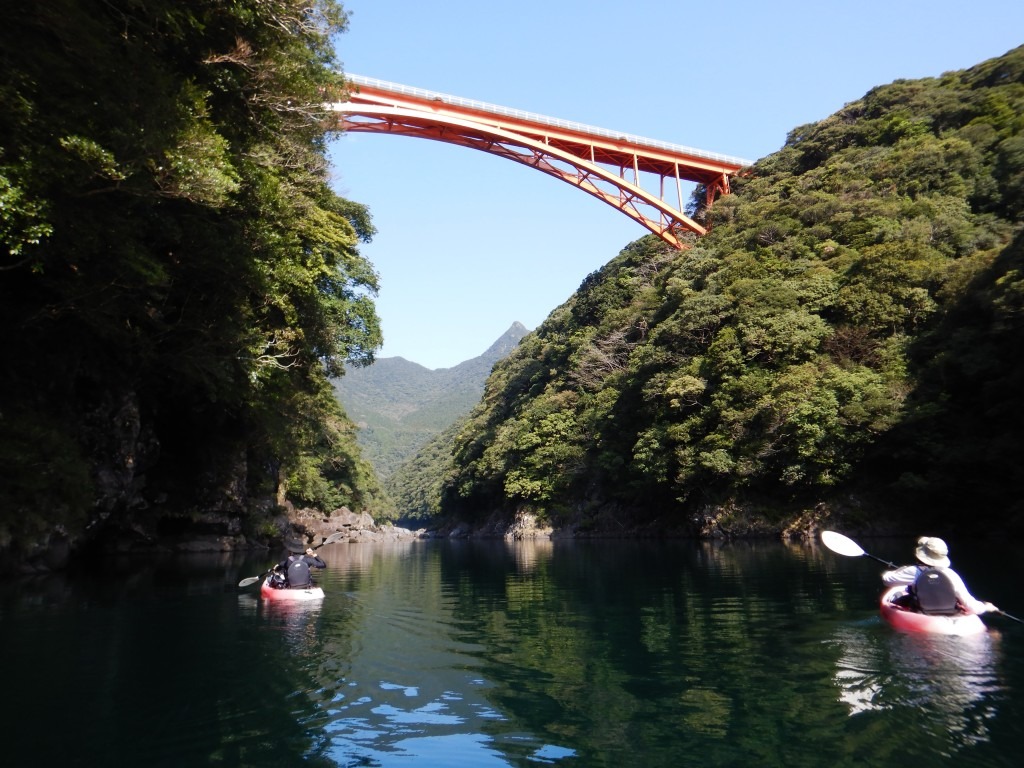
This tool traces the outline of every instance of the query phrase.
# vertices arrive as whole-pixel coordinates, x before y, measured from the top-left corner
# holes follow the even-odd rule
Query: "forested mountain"
[[[333,40],[348,22],[335,0],[243,0],[189,4],[176,0],[49,0],[6,4],[0,38],[0,314],[7,338],[0,382],[0,555],[25,556],[55,537],[76,543],[105,534],[156,540],[170,517],[183,525],[211,513],[258,539],[276,502],[286,498],[324,508],[369,506],[378,490],[372,471],[359,454],[352,425],[341,413],[328,380],[347,362],[370,362],[381,337],[372,298],[378,279],[357,248],[374,233],[365,207],[334,195],[327,183],[325,96],[342,93]]]
[[[688,532],[774,530],[834,508],[864,523],[921,518],[933,526],[959,524],[978,531],[1024,526],[1024,416],[1024,241],[1024,52],[1022,48],[968,70],[878,87],[825,120],[793,130],[782,150],[762,160],[707,212],[694,203],[694,214],[712,225],[711,234],[678,253],[650,236],[628,246],[495,367],[482,401],[456,441],[455,461],[434,475],[445,476],[443,511],[469,519],[527,508],[559,524],[620,530],[647,523]]]
[[[441,515],[441,497],[444,486],[455,474],[452,462],[452,449],[456,439],[465,426],[468,418],[467,414],[454,422],[419,448],[414,455],[406,459],[384,483],[389,496],[394,503],[397,516],[409,525],[434,524]]]
[[[467,414],[480,400],[485,382],[494,364],[512,351],[528,330],[520,323],[516,322],[482,354],[450,368],[431,370],[400,357],[379,358],[370,366],[349,366],[343,377],[334,381],[335,391],[347,414],[359,427],[358,440],[364,455],[372,464],[385,485],[398,466],[439,433]]]
[[[335,386],[346,410],[360,427],[359,441],[365,455],[377,469],[390,503],[382,512],[387,516],[412,524],[435,517],[440,512],[440,496],[443,479],[450,471],[452,445],[471,410],[481,399],[485,382],[495,363],[509,355],[528,331],[517,321],[481,355],[449,369],[430,370],[400,358],[379,359],[372,367],[353,370]]]

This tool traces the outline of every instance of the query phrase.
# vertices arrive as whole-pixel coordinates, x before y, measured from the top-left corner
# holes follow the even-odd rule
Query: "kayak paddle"
[[[257,576],[245,578],[239,582],[238,587],[243,588],[255,583],[259,581],[274,571],[271,569]],[[336,532],[328,537],[320,544],[311,548],[314,550],[318,549],[322,546],[340,541],[348,535],[343,532]]]
[[[820,536],[826,547],[840,555],[855,557],[866,556],[888,566],[893,569],[898,567],[894,564],[865,552],[858,544],[848,537],[833,531],[824,531]],[[1024,623],[1024,621],[997,608],[993,611],[1018,623]]]
[[[845,556],[855,557],[866,556],[888,566],[892,569],[897,569],[896,565],[890,562],[865,552],[858,544],[851,539],[841,534],[831,531],[824,531],[821,535],[822,542],[832,551]]]

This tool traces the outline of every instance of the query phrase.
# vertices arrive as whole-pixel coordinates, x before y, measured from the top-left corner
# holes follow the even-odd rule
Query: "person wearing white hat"
[[[908,593],[894,602],[913,607],[921,612],[942,614],[957,613],[979,614],[999,610],[992,603],[980,601],[973,597],[960,576],[950,568],[947,543],[942,538],[922,536],[918,539],[915,555],[920,564],[911,565],[884,572],[881,579],[888,585],[905,585]]]

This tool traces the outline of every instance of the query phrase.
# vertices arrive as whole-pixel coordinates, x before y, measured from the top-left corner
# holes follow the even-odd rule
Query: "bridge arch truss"
[[[574,186],[621,211],[676,248],[685,248],[685,232],[705,234],[705,228],[684,214],[682,181],[703,183],[709,205],[720,194],[729,194],[729,178],[748,165],[749,161],[611,131],[393,83],[349,74],[345,78],[355,86],[347,101],[329,105],[338,115],[338,128],[343,131],[382,133],[429,139],[487,152],[531,167]],[[641,186],[641,173],[653,174],[660,179],[658,196]],[[676,204],[666,202],[666,193],[675,190]]]

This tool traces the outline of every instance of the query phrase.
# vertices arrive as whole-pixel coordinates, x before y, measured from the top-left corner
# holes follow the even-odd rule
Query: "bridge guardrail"
[[[363,85],[427,100],[438,100],[453,105],[513,118],[530,121],[572,131],[631,143],[745,167],[753,165],[753,161],[685,146],[606,129],[479,101],[349,73],[344,73],[345,79],[358,85]]]

